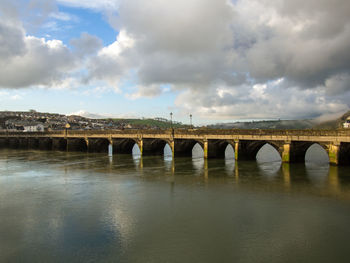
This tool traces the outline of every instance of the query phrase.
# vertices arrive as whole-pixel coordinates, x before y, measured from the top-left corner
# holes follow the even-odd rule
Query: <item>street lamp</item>
[[[172,118],[173,114],[174,113],[170,112],[170,116],[171,124],[171,128],[173,128]]]
[[[192,114],[190,114],[190,128],[192,128]]]
[[[67,137],[67,130],[71,127],[69,123],[66,123],[65,128],[65,134]]]

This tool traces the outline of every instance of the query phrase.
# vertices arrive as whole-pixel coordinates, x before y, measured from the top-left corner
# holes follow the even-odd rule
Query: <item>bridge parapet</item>
[[[343,137],[350,136],[350,129],[326,130],[316,130],[312,129],[304,130],[293,130],[257,129],[173,129],[126,129],[124,130],[67,130],[67,136],[77,136],[88,137],[96,135],[102,136],[106,134],[106,138],[111,135],[157,135],[161,136],[182,135],[204,136],[227,135],[239,135],[262,136],[269,136],[267,135],[276,136],[328,136]],[[65,133],[63,129],[62,131],[40,132],[0,132],[0,137],[13,136],[50,136],[61,135]]]

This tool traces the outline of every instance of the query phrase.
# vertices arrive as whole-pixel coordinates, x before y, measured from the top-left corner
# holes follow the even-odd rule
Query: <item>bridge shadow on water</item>
[[[98,175],[112,179],[126,176],[148,180],[170,181],[172,185],[193,183],[207,186],[221,184],[248,189],[258,189],[264,191],[285,191],[293,193],[308,193],[313,192],[318,195],[350,199],[350,167],[340,167],[330,166],[324,152],[316,146],[306,153],[306,163],[283,164],[272,148],[266,147],[257,153],[257,161],[235,161],[233,148],[226,150],[225,158],[217,159],[203,159],[200,151],[191,157],[179,157],[173,158],[169,152],[165,152],[164,156],[142,156],[135,150],[132,155],[128,154],[116,154],[112,157],[108,157],[105,153],[93,153],[23,150],[0,150],[0,161],[2,165],[2,172],[10,174],[12,168],[16,170],[15,166],[6,166],[6,160],[24,163],[23,170],[29,170],[35,167],[62,171],[67,176],[77,171],[88,176],[94,176]]]

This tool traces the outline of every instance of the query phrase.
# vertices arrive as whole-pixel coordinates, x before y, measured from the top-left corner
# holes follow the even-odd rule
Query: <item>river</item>
[[[111,159],[106,154],[76,153],[23,150],[4,150],[0,151],[0,262],[270,262],[349,262],[350,234],[350,167],[330,167],[322,155],[301,164],[282,164],[270,154],[258,153],[258,161],[235,162],[230,152],[225,159],[207,160],[195,156],[191,158],[152,157],[133,155],[114,155]]]

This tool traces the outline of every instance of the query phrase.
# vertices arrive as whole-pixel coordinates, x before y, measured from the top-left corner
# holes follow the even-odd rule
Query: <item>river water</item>
[[[105,154],[77,153],[13,150],[0,150],[0,262],[309,262],[349,262],[350,236],[350,167],[331,167],[320,157],[302,164],[284,164],[268,155],[259,153],[258,161],[236,162],[231,158],[206,161],[202,158],[140,157],[136,155],[116,155],[110,158]]]

